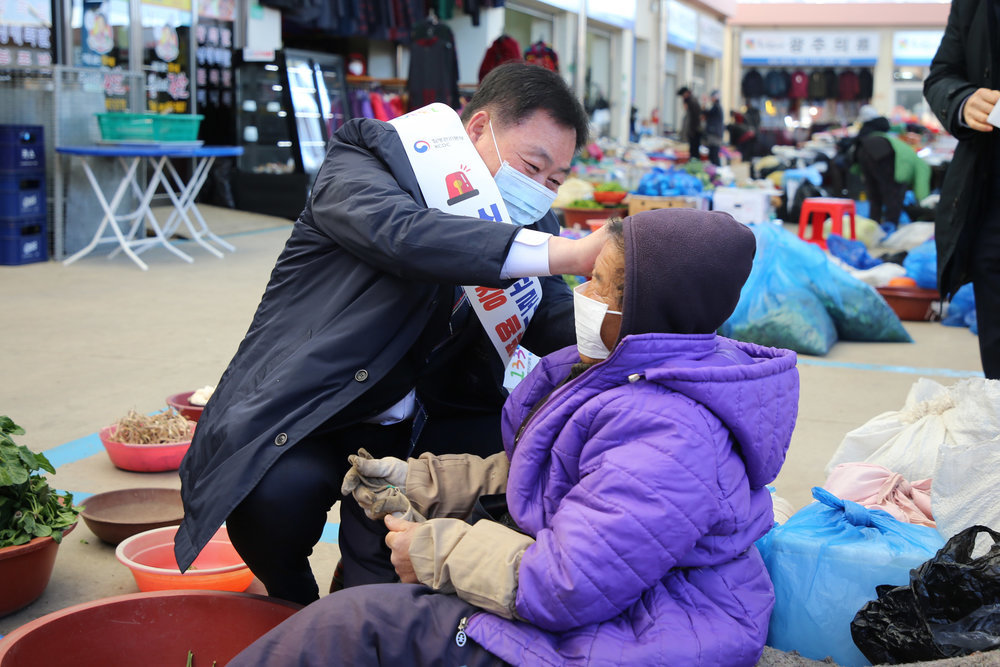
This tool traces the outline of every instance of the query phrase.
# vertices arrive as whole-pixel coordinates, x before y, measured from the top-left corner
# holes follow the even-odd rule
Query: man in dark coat
[[[185,570],[224,520],[235,547],[271,595],[306,604],[318,598],[318,587],[308,562],[350,464],[346,458],[363,446],[376,457],[417,455],[420,451],[493,453],[501,450],[499,416],[506,395],[501,386],[504,365],[457,285],[507,286],[520,276],[541,275],[542,297],[521,343],[540,356],[575,342],[572,296],[560,274],[589,274],[604,237],[600,232],[575,242],[558,236],[558,224],[550,210],[529,226],[556,236],[509,224],[450,214],[428,207],[395,126],[368,118],[347,122],[334,136],[307,203],[279,257],[250,328],[205,409],[180,471],[186,515],[174,543],[179,566]],[[542,193],[544,201],[567,177],[573,155],[586,141],[587,114],[561,78],[545,68],[508,63],[490,72],[462,114],[463,128],[492,175],[504,168],[506,187],[496,181],[513,220],[516,207]],[[394,580],[381,524],[368,520],[350,496],[341,503],[340,545],[345,586]]]
[[[937,250],[939,288],[944,298],[951,298],[962,284],[973,281],[983,371],[988,379],[1000,379],[1000,144],[1000,132],[986,120],[1000,95],[1000,0],[953,0],[946,29],[924,85],[924,95],[945,129],[959,141],[944,178],[936,220],[935,234]]]
[[[720,154],[720,149],[722,142],[725,129],[723,112],[720,103],[720,92],[717,90],[713,90],[710,95],[711,105],[705,113],[705,130],[710,162],[717,166],[721,165]]]
[[[701,106],[689,88],[683,87],[678,90],[677,95],[681,97],[685,108],[685,113],[682,123],[682,139],[686,139],[689,145],[689,160],[700,160],[701,132]]]

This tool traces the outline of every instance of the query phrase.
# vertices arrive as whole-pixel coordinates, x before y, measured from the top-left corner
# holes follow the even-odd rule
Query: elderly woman
[[[505,452],[487,459],[458,455],[402,460],[352,457],[354,467],[344,484],[374,516],[389,511],[406,517],[385,516],[393,563],[403,583],[349,588],[314,603],[253,644],[232,664],[367,665],[381,664],[528,665],[754,665],[761,655],[773,601],[771,582],[753,543],[773,525],[768,483],[777,476],[789,443],[797,411],[798,379],[793,352],[732,341],[714,334],[735,308],[756,252],[753,232],[723,213],[670,209],[644,212],[608,226],[609,237],[593,270],[593,279],[576,289],[577,345],[546,356],[506,400],[503,425]]]

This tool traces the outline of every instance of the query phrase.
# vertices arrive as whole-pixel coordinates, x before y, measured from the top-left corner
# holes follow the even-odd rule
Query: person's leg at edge
[[[328,438],[310,437],[294,445],[278,459],[255,487],[227,518],[227,529],[234,546],[251,570],[262,582],[270,595],[305,605],[319,599],[318,588],[307,558],[322,535],[329,509],[339,497],[340,482],[347,469],[346,454],[335,450]]]
[[[228,663],[232,667],[262,667],[294,664],[304,667],[399,665],[463,665],[467,667],[492,667],[506,664],[469,638],[464,642],[456,641],[460,622],[480,610],[455,596],[439,594],[422,585],[382,584],[350,588],[329,595],[299,612],[261,637]]]
[[[987,379],[1000,379],[1000,198],[994,198],[989,202],[986,215],[977,236],[972,262],[972,273],[980,351],[983,370]]]

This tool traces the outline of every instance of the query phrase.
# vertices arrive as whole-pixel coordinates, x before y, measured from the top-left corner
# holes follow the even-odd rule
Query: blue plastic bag
[[[813,497],[818,501],[801,509],[785,523],[775,527],[756,543],[766,565],[775,588],[775,603],[770,622],[767,644],[780,650],[797,651],[805,657],[820,660],[829,656],[838,664],[850,667],[870,664],[853,643],[850,626],[858,610],[866,603],[877,598],[876,586],[908,584],[910,570],[932,557],[944,544],[944,538],[933,528],[900,522],[882,510],[869,510],[856,503],[840,499],[821,487],[813,487]]]
[[[698,177],[682,169],[672,168],[654,167],[642,177],[638,186],[635,190],[636,194],[655,196],[691,196],[700,194],[703,189],[703,183]]]
[[[875,289],[852,276],[832,263],[822,250],[773,225],[750,225],[756,235],[757,251],[750,276],[743,288],[738,306],[719,331],[724,336],[768,346],[783,347],[807,354],[825,355],[839,337],[845,340],[903,342],[912,341],[897,316]]]
[[[825,355],[837,340],[836,328],[820,300],[798,276],[802,269],[798,264],[800,258],[787,250],[782,231],[771,225],[751,225],[757,239],[757,248],[751,272],[742,289],[740,299],[733,313],[718,331],[724,336],[761,345],[785,348],[806,354]]]
[[[973,286],[971,283],[967,283],[958,290],[953,297],[948,307],[947,314],[942,320],[942,324],[947,326],[962,327],[971,327],[976,325],[975,300]]]
[[[933,237],[911,250],[902,262],[908,276],[914,279],[918,286],[927,289],[934,289],[938,288],[937,277],[937,259],[935,241]]]
[[[864,270],[880,265],[884,261],[872,257],[868,252],[864,242],[848,239],[836,234],[830,234],[827,239],[827,246],[830,253],[856,269]]]

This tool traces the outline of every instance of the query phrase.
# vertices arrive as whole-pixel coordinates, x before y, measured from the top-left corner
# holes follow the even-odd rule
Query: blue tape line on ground
[[[89,457],[103,450],[103,446],[97,433],[86,436],[57,446],[42,452],[55,468]]]
[[[331,544],[338,544],[339,528],[339,523],[326,523],[319,541]]]
[[[965,378],[981,378],[985,375],[979,371],[968,371],[938,368],[928,368],[846,362],[842,362],[799,357],[797,362],[801,365],[806,365],[857,370],[885,372],[930,376]]]

